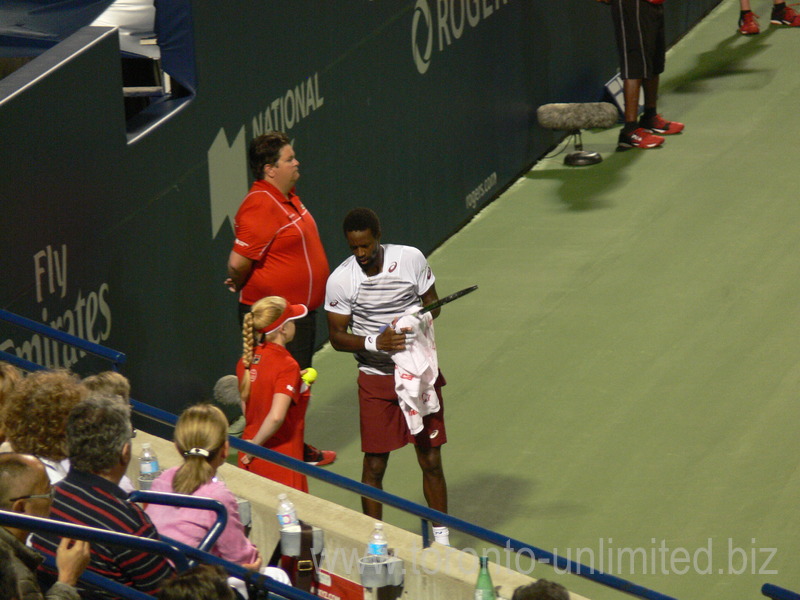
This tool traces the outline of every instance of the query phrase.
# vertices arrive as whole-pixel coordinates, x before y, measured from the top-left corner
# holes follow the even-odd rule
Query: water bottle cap
[[[278,499],[280,500],[283,500],[287,498],[287,494],[283,493],[282,493],[278,495]]]
[[[382,529],[383,527],[383,523],[381,522],[376,522],[375,524],[375,528],[378,529]]]
[[[152,447],[150,446],[152,445],[148,442],[143,442],[141,445],[141,446],[143,449]]]

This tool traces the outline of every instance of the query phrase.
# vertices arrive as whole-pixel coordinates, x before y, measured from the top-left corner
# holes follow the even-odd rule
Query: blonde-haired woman
[[[225,462],[229,451],[229,443],[227,437],[228,422],[220,409],[210,404],[200,404],[188,408],[180,416],[174,431],[174,444],[184,460],[182,465],[167,470],[152,483],[151,490],[156,491],[191,495],[219,500],[228,510],[228,520],[225,528],[211,550],[212,554],[254,570],[261,568],[261,559],[257,549],[247,538],[239,515],[237,500],[224,484],[215,477],[217,469]],[[197,547],[215,522],[215,513],[206,510],[149,504],[146,511],[160,534]]]
[[[242,408],[246,423],[242,438],[243,439],[303,461],[304,420],[310,394],[300,392],[302,382],[299,365],[284,346],[294,338],[295,328],[293,321],[307,315],[307,309],[303,304],[291,305],[283,297],[271,296],[255,302],[243,321],[243,355],[237,366]],[[261,459],[239,452],[239,465],[245,469],[304,492],[308,492],[308,483],[304,475]]]

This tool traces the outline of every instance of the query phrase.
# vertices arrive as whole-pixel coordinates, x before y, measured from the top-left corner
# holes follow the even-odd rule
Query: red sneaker
[[[333,463],[337,457],[337,453],[334,451],[324,450],[320,450],[309,444],[304,444],[304,461],[305,463],[317,466],[325,466]]]
[[[665,142],[664,138],[651,133],[646,129],[639,127],[629,134],[620,133],[618,143],[617,150],[622,151],[627,150],[632,148],[649,149],[655,148],[660,146]]]
[[[773,9],[770,23],[778,25],[784,25],[792,27],[800,27],[800,15],[798,15],[796,11],[788,6],[786,6],[782,11]]]
[[[738,30],[740,34],[747,35],[754,35],[760,33],[760,29],[757,17],[752,11],[749,11],[740,17]]]
[[[650,132],[662,135],[672,135],[682,132],[685,127],[683,123],[668,121],[666,121],[659,113],[649,121],[640,120],[639,125]]]

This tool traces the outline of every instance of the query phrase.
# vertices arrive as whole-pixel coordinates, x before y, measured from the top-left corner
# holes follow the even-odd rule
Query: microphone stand
[[[597,152],[586,152],[583,150],[582,137],[580,129],[576,129],[569,133],[575,138],[575,151],[565,156],[564,160],[564,164],[568,166],[584,166],[593,165],[602,162],[602,156]]]

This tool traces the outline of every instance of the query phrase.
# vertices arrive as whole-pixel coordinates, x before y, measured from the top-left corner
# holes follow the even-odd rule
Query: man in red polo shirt
[[[299,177],[299,164],[288,137],[283,132],[272,132],[258,137],[251,142],[248,155],[249,165],[255,181],[236,214],[234,228],[236,237],[228,262],[228,277],[224,283],[231,291],[240,293],[239,302],[240,321],[250,309],[252,304],[264,297],[275,295],[284,297],[290,304],[305,304],[309,310],[308,316],[296,321],[296,337],[287,347],[302,369],[310,367],[315,347],[316,313],[324,301],[325,286],[330,270],[315,221],[296,193],[294,186]],[[306,461],[322,465],[332,463],[336,453],[307,447]]]

